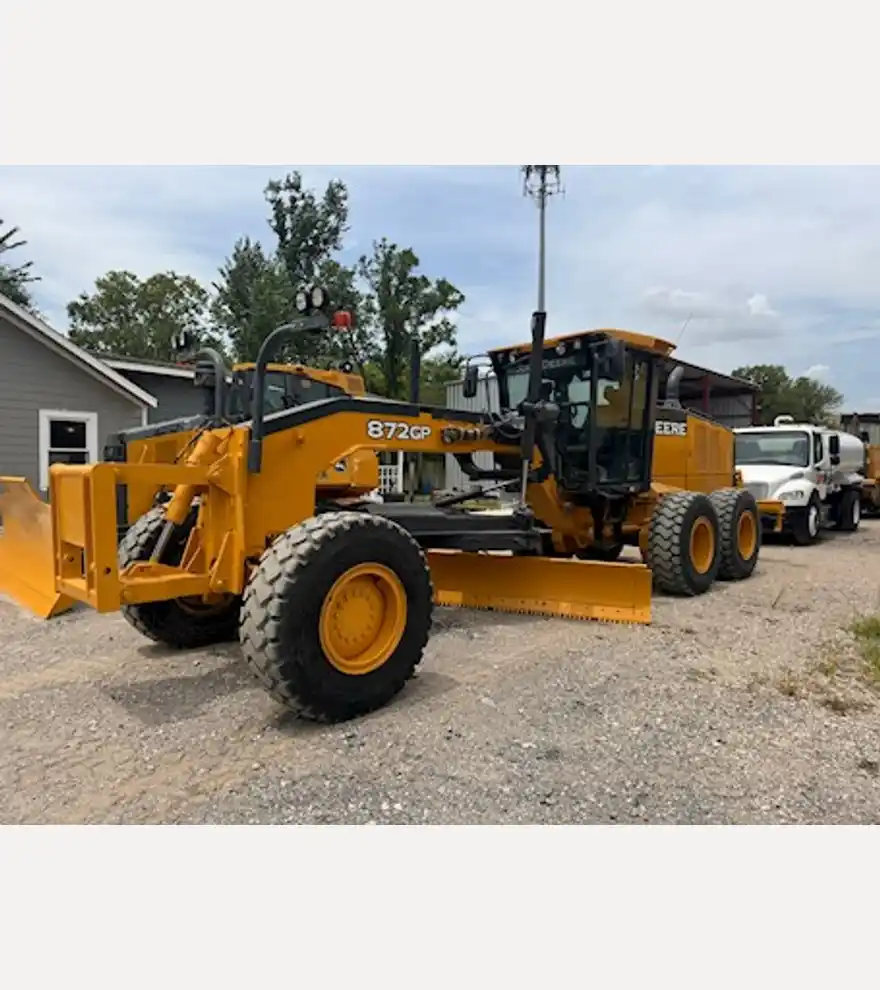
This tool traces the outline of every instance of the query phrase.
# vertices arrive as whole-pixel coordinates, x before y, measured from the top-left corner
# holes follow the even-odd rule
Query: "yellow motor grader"
[[[28,604],[15,585],[40,541],[51,550],[43,597],[57,595],[55,610],[74,600],[103,612],[119,611],[146,636],[183,649],[239,637],[246,662],[273,696],[295,712],[320,721],[353,717],[384,705],[402,688],[421,660],[435,604],[637,623],[650,622],[652,575],[670,590],[698,594],[718,576],[741,578],[753,570],[759,541],[754,499],[722,471],[712,495],[652,482],[655,449],[673,421],[690,429],[692,416],[657,418],[659,370],[673,345],[646,335],[592,331],[546,341],[544,312],[533,313],[531,343],[491,353],[506,413],[472,413],[357,395],[334,395],[266,412],[267,379],[272,349],[284,334],[326,330],[328,316],[314,311],[267,337],[253,371],[249,420],[204,424],[175,463],[108,459],[93,465],[52,465],[49,512],[38,525],[28,513],[20,479],[6,479],[4,549],[17,543],[21,567],[11,569],[9,555],[0,558],[0,588]],[[451,453],[478,479],[474,453],[492,453],[491,481],[519,489],[517,509],[504,519],[467,510],[461,503],[341,503],[321,496],[319,480],[329,465],[382,450]],[[137,515],[117,547],[118,491],[170,491],[168,500]],[[600,559],[629,541],[649,564]],[[347,314],[335,314],[333,323],[344,329]]]

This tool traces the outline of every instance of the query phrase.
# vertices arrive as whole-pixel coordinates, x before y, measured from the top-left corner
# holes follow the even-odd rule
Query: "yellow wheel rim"
[[[757,544],[757,525],[753,512],[747,511],[740,515],[737,526],[737,544],[740,555],[746,561],[750,560],[755,552]]]
[[[391,569],[376,563],[363,563],[347,571],[336,580],[324,601],[319,618],[319,632],[321,647],[329,662],[340,672],[350,675],[364,675],[381,667],[395,651],[405,631],[407,612],[406,593],[400,580]]]
[[[711,567],[715,553],[715,537],[713,529],[709,521],[704,517],[700,517],[693,522],[690,537],[690,559],[695,570],[701,574],[707,573]]]

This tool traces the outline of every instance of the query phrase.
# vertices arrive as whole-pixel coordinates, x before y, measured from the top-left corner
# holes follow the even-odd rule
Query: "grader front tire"
[[[430,631],[434,603],[430,572],[420,547],[404,529],[388,519],[359,512],[342,511],[322,514],[288,530],[265,551],[246,588],[241,614],[240,637],[243,654],[253,673],[273,698],[301,718],[322,722],[337,722],[364,715],[385,705],[399,693],[419,665]]]
[[[151,602],[132,606],[123,606],[121,610],[124,617],[141,634],[157,642],[179,649],[194,649],[237,639],[240,599],[235,597],[210,606],[197,600],[181,599]],[[164,525],[164,510],[159,506],[142,515],[127,531],[118,548],[118,564],[120,571],[133,563],[149,560]],[[162,563],[178,564],[182,556],[190,527],[185,525],[175,533],[163,557]]]
[[[756,500],[750,492],[744,489],[729,488],[716,490],[710,497],[718,516],[720,541],[720,555],[718,578],[722,580],[742,580],[751,576],[757,564],[761,543],[761,524]]]
[[[646,562],[651,570],[655,586],[662,592],[675,595],[694,596],[706,592],[715,581],[719,566],[719,530],[717,513],[709,497],[701,493],[681,491],[662,496],[656,505],[650,521]]]

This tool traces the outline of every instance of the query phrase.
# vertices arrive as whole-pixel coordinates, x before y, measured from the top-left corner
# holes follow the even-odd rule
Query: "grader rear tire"
[[[237,639],[240,599],[235,596],[216,604],[208,605],[198,600],[180,599],[153,602],[132,606],[123,606],[121,610],[127,621],[143,635],[157,642],[179,649],[193,649]],[[149,560],[164,525],[163,509],[160,505],[141,516],[127,531],[118,548],[118,564],[120,571],[132,563]],[[176,564],[180,562],[191,524],[180,527],[174,535],[162,559],[163,563]]]
[[[710,496],[719,519],[720,558],[717,578],[723,580],[742,580],[751,576],[757,564],[761,543],[761,526],[757,503],[753,495],[745,489],[729,488],[714,491]]]
[[[396,696],[416,671],[429,636],[433,607],[433,591],[426,559],[417,543],[401,526],[387,519],[361,512],[341,511],[322,514],[288,530],[265,551],[247,586],[241,613],[240,638],[243,654],[253,673],[273,698],[300,717],[318,722],[339,722],[375,711]]]
[[[662,496],[655,507],[650,522],[646,562],[651,570],[655,586],[662,592],[675,595],[694,596],[706,592],[714,582],[719,569],[719,529],[717,513],[710,498],[702,493],[679,491]]]

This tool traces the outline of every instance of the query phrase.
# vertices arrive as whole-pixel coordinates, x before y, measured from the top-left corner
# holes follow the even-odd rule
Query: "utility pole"
[[[539,251],[538,274],[538,294],[537,311],[545,312],[546,229],[546,204],[549,197],[564,192],[560,178],[560,167],[556,165],[525,165],[521,167],[524,195],[531,197],[537,202],[539,213]]]
[[[521,478],[520,499],[521,505],[525,506],[529,474],[536,437],[536,410],[540,395],[542,359],[546,324],[545,296],[546,244],[546,203],[551,196],[562,192],[559,165],[525,165],[521,167],[524,195],[531,197],[538,203],[539,217],[538,297],[536,310],[532,315],[531,333],[532,343],[528,376],[527,402],[523,405],[526,412],[520,445],[521,459]]]

